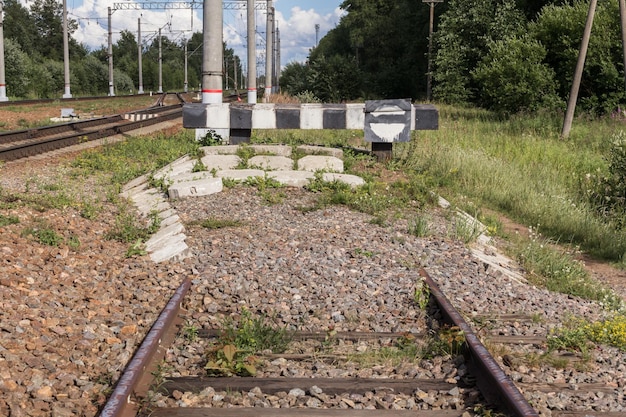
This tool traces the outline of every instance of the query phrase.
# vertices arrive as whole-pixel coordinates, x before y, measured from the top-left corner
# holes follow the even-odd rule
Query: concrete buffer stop
[[[202,78],[202,103],[186,103],[183,108],[183,127],[197,129],[196,137],[200,138],[211,130],[228,140],[231,145],[249,142],[252,129],[348,129],[363,130],[366,142],[372,142],[372,152],[380,159],[387,159],[391,157],[392,146],[394,142],[409,142],[411,130],[438,130],[438,110],[431,104],[411,104],[410,99],[377,100],[351,104],[315,104],[231,103],[222,103],[222,81],[223,9],[222,0],[204,0],[204,19],[203,34],[204,40]],[[267,10],[272,10],[272,0],[267,0]],[[254,0],[247,0],[249,8],[254,6]]]

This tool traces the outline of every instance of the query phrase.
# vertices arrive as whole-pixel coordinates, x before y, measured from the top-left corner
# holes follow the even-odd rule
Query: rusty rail
[[[425,270],[421,268],[420,276],[424,279],[441,310],[446,320],[456,326],[464,333],[465,339],[471,355],[470,365],[476,370],[475,374],[480,376],[476,383],[485,397],[489,400],[505,407],[512,417],[539,417],[538,412],[533,409],[512,381],[505,373],[487,350],[478,337],[441,291],[438,286]]]
[[[177,328],[176,324],[179,319],[179,313],[181,309],[181,304],[191,286],[191,280],[186,278],[170,299],[168,303],[159,316],[125,370],[117,384],[107,403],[99,415],[103,417],[123,417],[136,415],[136,406],[132,401],[133,394],[148,388],[149,381],[145,379],[151,377],[150,366],[158,362],[155,358],[166,353],[162,347],[167,345],[175,338]]]

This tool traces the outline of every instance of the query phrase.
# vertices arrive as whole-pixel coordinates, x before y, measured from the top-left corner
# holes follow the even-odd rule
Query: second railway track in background
[[[0,161],[9,161],[36,155],[89,141],[105,138],[182,117],[182,109],[186,94],[174,93],[163,93],[151,107],[121,114],[72,121],[35,128],[0,133]],[[223,102],[232,102],[237,101],[246,96],[246,92],[225,97]],[[40,104],[48,100],[21,101],[24,104]],[[166,104],[174,100],[177,104]]]
[[[169,105],[164,105],[166,93],[159,98],[157,105],[148,108],[128,113],[74,121],[30,129],[0,133],[0,160],[9,161],[39,154],[88,141],[90,141],[124,133],[147,126],[182,117],[182,107],[184,100],[181,95],[176,94],[179,104]]]

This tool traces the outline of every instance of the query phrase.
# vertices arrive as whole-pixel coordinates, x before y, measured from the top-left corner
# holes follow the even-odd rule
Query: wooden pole
[[[574,115],[580,84],[588,47],[594,17],[597,4],[597,0],[591,0],[590,4],[583,36],[573,80],[569,99],[563,126],[561,136],[563,138],[567,138],[570,132]]]
[[[624,86],[626,89],[626,0],[619,0],[619,12],[620,20],[622,31],[622,47],[624,58]]]

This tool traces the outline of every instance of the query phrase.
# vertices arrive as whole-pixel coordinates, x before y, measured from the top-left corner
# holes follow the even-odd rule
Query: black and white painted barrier
[[[183,106],[183,124],[185,128],[207,129],[214,130],[222,136],[225,131],[231,144],[236,144],[249,141],[251,129],[349,129],[364,130],[365,140],[372,143],[372,150],[391,150],[391,143],[410,141],[410,130],[438,130],[438,110],[431,104],[411,104],[409,100],[376,100],[363,103],[337,104],[266,104],[220,103],[216,104],[200,103],[188,103]]]

